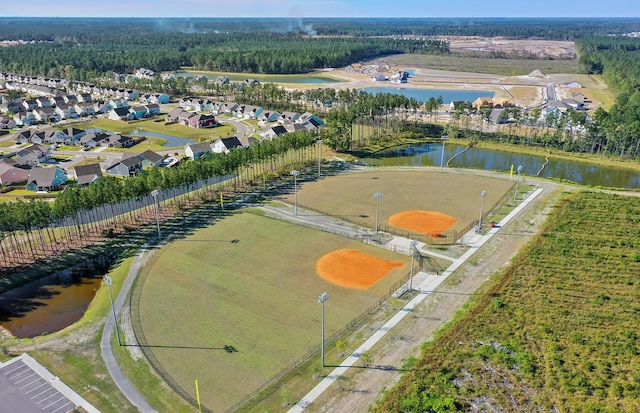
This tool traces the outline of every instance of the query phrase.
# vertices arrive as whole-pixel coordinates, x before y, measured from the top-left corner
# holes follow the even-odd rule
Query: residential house
[[[188,120],[190,127],[195,128],[204,128],[213,127],[217,126],[217,121],[213,115],[201,114],[197,114],[199,115],[191,116]]]
[[[233,136],[233,137],[222,138],[215,141],[211,146],[214,153],[229,153],[231,149],[240,147],[244,147],[240,141],[237,137]]]
[[[106,170],[107,174],[120,176],[125,177],[135,176],[142,172],[142,159],[136,155],[126,154],[124,158],[116,162],[110,166]]]
[[[68,137],[65,132],[54,129],[46,129],[42,131],[43,135],[43,143],[52,145],[59,144],[63,144],[67,141]]]
[[[129,106],[128,102],[126,99],[122,98],[112,98],[107,102],[112,109],[119,108],[128,108]]]
[[[86,186],[90,184],[103,177],[103,174],[101,169],[99,163],[94,164],[84,165],[74,167],[74,171],[76,179],[78,185],[82,186]]]
[[[92,103],[93,100],[91,95],[88,93],[81,93],[77,95],[77,99],[78,103]]]
[[[265,138],[270,140],[283,134],[287,133],[287,129],[283,126],[282,125],[278,125],[272,127],[266,131],[265,131],[263,135]]]
[[[20,168],[8,163],[0,162],[0,184],[6,186],[11,185],[22,182],[27,181],[29,173],[27,169]]]
[[[181,108],[174,108],[170,110],[170,112],[166,115],[165,116],[165,122],[170,123],[176,123],[181,116],[184,117],[185,115],[183,114],[192,115],[192,114]]]
[[[59,105],[63,105],[66,103],[63,96],[53,96],[49,98],[51,107],[55,107]]]
[[[81,103],[77,103],[73,106],[78,116],[92,116],[96,114],[95,108],[93,104],[89,102],[85,103],[79,102]]]
[[[243,105],[236,109],[236,116],[241,117],[243,117],[249,119],[258,119],[258,117],[263,110],[261,107],[254,106],[252,105]]]
[[[11,129],[16,128],[17,125],[15,121],[11,118],[7,116],[0,116],[0,129]]]
[[[373,76],[372,75],[372,80],[375,81],[384,81],[388,80],[386,76],[385,75],[381,73],[378,73]]]
[[[565,87],[570,88],[583,88],[583,85],[580,83],[576,81],[572,81],[570,82],[566,82],[564,85]]]
[[[109,134],[101,132],[93,132],[87,133],[81,137],[79,141],[82,146],[87,149],[90,149],[103,144],[101,143],[106,140],[108,142],[109,138]]]
[[[29,170],[29,175],[26,186],[26,190],[35,191],[48,192],[57,189],[67,181],[67,177],[64,171],[57,167],[47,168],[39,167],[35,167]]]
[[[230,83],[230,78],[227,76],[218,76],[215,82],[216,85],[221,86],[226,85]]]
[[[584,102],[582,101],[577,101],[573,99],[564,99],[561,101],[567,108],[571,108],[575,110],[580,110],[584,109]]]
[[[36,99],[36,100],[38,107],[51,107],[51,102],[49,98],[45,97],[40,97]]]
[[[157,104],[166,104],[170,102],[170,96],[166,94],[162,93],[158,93],[156,94],[151,94],[148,99],[147,101],[150,103]]]
[[[242,137],[237,137],[243,147],[248,148],[256,142],[258,142],[258,139],[255,138],[250,136],[240,136]]]
[[[32,166],[36,166],[40,164],[40,162],[46,162],[52,157],[52,153],[53,149],[50,147],[43,146],[39,144],[32,144],[32,145],[17,152],[16,155],[16,160],[19,164],[23,164]]]
[[[108,138],[101,141],[100,145],[104,147],[113,147],[124,148],[133,146],[135,144],[135,140],[130,137],[115,133],[108,135]]]
[[[30,126],[37,123],[38,122],[33,112],[26,112],[22,111],[20,112],[14,113],[14,117],[13,118],[16,123],[17,126]]]
[[[226,102],[220,106],[219,113],[224,114],[234,114],[237,109],[239,105],[237,103],[233,102]]]
[[[46,134],[44,131],[36,130],[34,131],[33,131],[30,138],[30,142],[34,144],[40,145],[45,144],[47,143],[45,137],[46,139]]]
[[[22,130],[16,133],[12,136],[12,140],[17,144],[20,145],[25,144],[30,142],[31,135],[37,131],[34,129],[25,129],[27,130]]]
[[[451,101],[449,106],[451,111],[460,109],[461,108],[467,108],[471,106],[471,102],[464,100],[455,100]]]
[[[97,113],[107,113],[111,110],[113,109],[109,103],[102,103],[98,102],[94,104],[94,112]]]
[[[154,152],[150,150],[145,151],[137,156],[142,159],[142,165],[143,169],[154,167],[158,167],[162,165],[164,158],[163,156]]]
[[[56,113],[54,109],[49,107],[50,108],[37,108],[32,111],[36,121],[41,123],[56,122],[60,121],[60,116]]]
[[[263,111],[259,116],[258,120],[264,122],[275,122],[279,119],[280,115],[280,113],[273,111]]]
[[[72,106],[77,103],[78,103],[78,100],[76,96],[74,95],[64,95],[63,98],[66,104],[70,106]]]
[[[294,122],[300,117],[300,113],[295,112],[286,111],[282,113],[278,119],[278,123],[286,124]]]
[[[134,118],[133,114],[130,113],[128,108],[126,107],[117,107],[113,109],[111,109],[108,113],[108,118],[112,120],[126,121],[133,120]]]
[[[9,101],[5,98],[0,105],[0,112],[5,113],[15,113],[20,112],[20,111],[22,107],[20,103],[22,102]]]
[[[34,99],[25,99],[22,103],[23,108],[27,111],[31,111],[37,107],[38,107],[38,102]]]
[[[68,145],[77,145],[82,137],[86,135],[88,133],[84,130],[72,127],[69,127],[65,129],[61,132],[64,132],[67,137],[64,143]]]
[[[79,117],[75,110],[74,106],[70,106],[70,105],[65,104],[63,105],[59,105],[55,108],[54,112],[58,115],[60,119],[67,119],[75,118]]]
[[[478,97],[473,103],[473,107],[479,110],[483,107],[489,107],[493,108],[494,104],[493,98],[492,97],[488,97],[484,96],[486,97]]]
[[[202,156],[208,153],[212,153],[212,148],[210,144],[206,143],[200,144],[190,144],[185,146],[185,153],[188,158],[192,160],[198,159]]]
[[[145,106],[133,106],[129,108],[129,112],[133,117],[135,119],[140,119],[148,117],[148,112]]]
[[[143,106],[147,109],[148,116],[152,117],[160,115],[161,111],[159,104],[155,103],[150,103]]]
[[[320,127],[324,126],[324,122],[319,118],[315,115],[309,112],[305,112],[294,122],[305,125],[306,125],[308,130],[313,130],[317,131]]]

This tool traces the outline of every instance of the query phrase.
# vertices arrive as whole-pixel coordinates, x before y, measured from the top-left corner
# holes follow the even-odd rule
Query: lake
[[[386,87],[369,87],[367,88],[358,89],[358,90],[373,94],[384,93],[399,94],[408,98],[414,98],[421,102],[426,102],[432,97],[436,99],[441,96],[445,104],[449,104],[453,101],[466,101],[473,102],[479,97],[493,97],[494,93],[489,91],[469,90],[448,90],[428,89],[408,88]]]
[[[148,136],[162,138],[167,140],[167,142],[161,146],[166,147],[183,147],[188,144],[192,144],[197,143],[190,139],[165,134],[161,133],[147,131],[143,129],[136,129],[128,135],[133,136]]]
[[[465,150],[466,146],[450,144],[445,146],[444,157],[444,164],[453,167],[500,171],[509,171],[512,165],[516,167],[522,165],[522,175],[529,175],[566,180],[584,185],[632,189],[640,188],[640,173],[632,170],[612,167],[596,166],[585,163],[562,160],[550,160],[545,166],[546,158],[539,156],[525,155],[475,147]],[[439,166],[443,158],[442,144],[438,143],[411,145],[388,149],[368,158],[360,159],[367,164],[378,166]]]

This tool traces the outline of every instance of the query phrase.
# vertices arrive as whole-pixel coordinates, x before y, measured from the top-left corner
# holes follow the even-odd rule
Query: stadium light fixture
[[[440,169],[441,174],[443,171],[444,161],[445,147],[445,143],[448,138],[448,136],[447,135],[443,135],[442,137],[441,135],[442,145]]]
[[[410,276],[409,291],[413,291],[412,284],[412,283],[414,275],[414,259],[416,251],[417,242],[416,240],[412,240],[410,246],[411,261]]]
[[[520,164],[517,168],[517,178],[515,190],[514,195],[514,201],[516,201],[518,190],[519,182],[520,178],[520,174],[523,168]]]
[[[299,171],[294,169],[290,173],[294,178],[294,215],[297,216],[297,207],[298,209],[297,202],[297,176],[298,176],[300,172]]]
[[[154,201],[154,205],[156,220],[157,227],[158,239],[159,241],[161,238],[160,226],[159,219],[159,206],[157,202],[157,198],[159,194],[159,190],[153,190],[151,193],[152,198],[153,197]]]
[[[103,278],[103,282],[108,286],[111,303],[114,321],[115,325],[116,335],[118,343],[118,346],[122,346],[120,337],[118,323],[115,308],[113,299],[112,294],[112,279],[110,276],[106,275]]]
[[[317,302],[321,304],[322,306],[321,332],[321,359],[322,367],[325,367],[325,352],[324,348],[325,342],[325,303],[329,297],[327,292],[323,292],[318,298]]]
[[[487,195],[487,192],[486,191],[482,191],[481,194],[481,204],[480,211],[478,228],[478,232],[480,232],[482,230],[483,222],[483,208],[485,196]]]
[[[379,225],[379,207],[380,199],[384,198],[382,193],[377,192],[373,195],[375,199],[376,197],[376,216],[375,227],[375,231],[376,235],[378,233]]]
[[[322,145],[323,141],[322,139],[318,139],[317,141],[318,147],[318,180],[320,179],[321,173],[321,161]]]

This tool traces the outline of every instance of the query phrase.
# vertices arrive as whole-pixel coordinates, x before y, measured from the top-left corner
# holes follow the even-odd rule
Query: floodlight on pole
[[[153,197],[154,201],[154,205],[156,220],[157,227],[158,239],[159,241],[161,238],[160,226],[159,217],[159,206],[157,202],[157,198],[159,194],[159,190],[153,190],[151,193],[152,198]]]
[[[111,285],[112,287],[112,280],[110,276],[106,275],[103,278],[103,282],[108,286],[111,303],[113,316],[115,325],[116,335],[119,347],[120,346],[122,346],[120,337],[118,323],[115,308],[113,299]]]
[[[327,292],[323,292],[318,298],[317,302],[321,304],[322,306],[321,332],[321,359],[322,367],[325,367],[325,352],[324,348],[325,342],[325,303],[329,297]]]
[[[412,284],[412,283],[414,275],[414,259],[416,251],[417,242],[416,240],[412,240],[410,246],[411,261],[410,276],[409,291],[413,291]]]
[[[377,192],[373,195],[375,199],[376,197],[376,214],[375,227],[375,231],[376,235],[378,233],[379,225],[379,207],[380,199],[382,199],[384,194]]]
[[[297,176],[299,175],[299,171],[294,169],[290,173],[294,178],[294,215],[297,216]]]
[[[517,168],[517,178],[515,190],[514,195],[514,201],[516,201],[518,190],[520,175],[521,172],[523,167],[520,164]]]
[[[448,138],[448,136],[447,135],[443,135],[441,138],[442,142],[442,151],[441,156],[440,171],[442,174],[443,170],[444,163],[445,147],[445,143]]]
[[[481,194],[481,205],[479,219],[478,228],[478,232],[480,232],[482,228],[483,224],[483,208],[485,196],[487,195],[487,192],[486,191],[482,191]]]
[[[317,141],[318,147],[318,180],[320,179],[321,173],[321,163],[322,145],[323,141],[322,139],[318,139]]]

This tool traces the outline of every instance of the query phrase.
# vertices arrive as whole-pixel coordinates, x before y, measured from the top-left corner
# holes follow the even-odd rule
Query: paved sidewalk
[[[362,354],[373,347],[376,343],[384,337],[389,330],[395,326],[444,281],[452,273],[460,266],[505,225],[533,201],[539,195],[543,192],[543,188],[538,188],[510,213],[498,223],[496,227],[484,234],[471,231],[463,237],[461,242],[470,247],[462,256],[454,260],[452,264],[440,275],[428,274],[421,272],[416,275],[421,281],[416,280],[414,284],[419,292],[406,306],[401,309],[387,322],[326,377],[289,410],[289,413],[298,413],[304,410],[338,379],[342,375],[359,360]],[[406,240],[409,244],[412,240]]]

